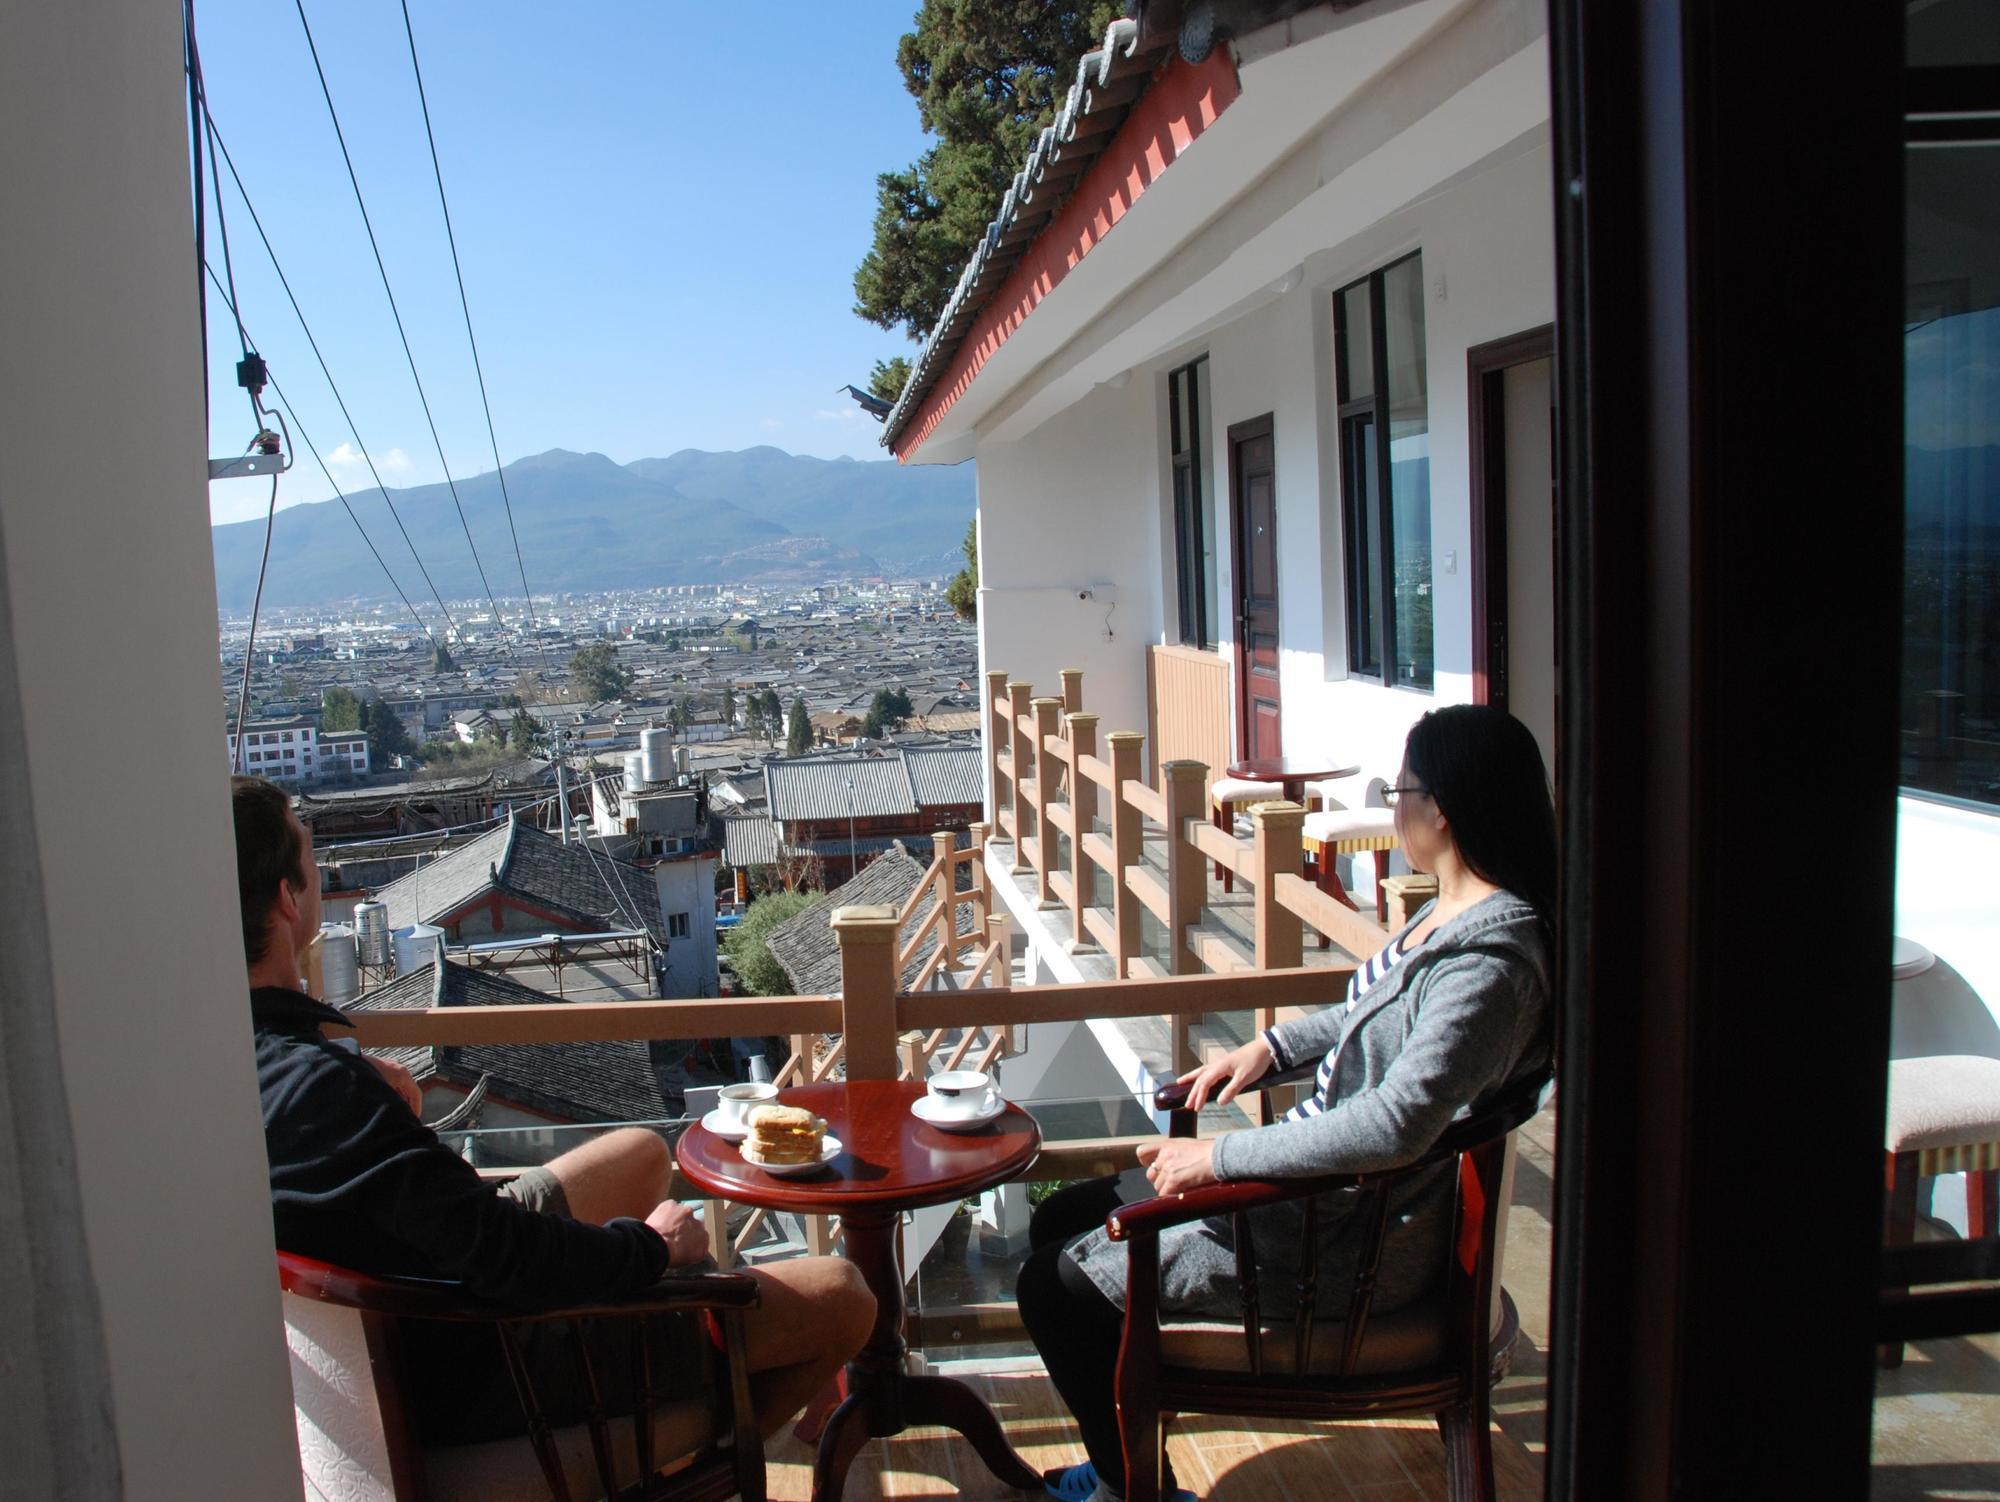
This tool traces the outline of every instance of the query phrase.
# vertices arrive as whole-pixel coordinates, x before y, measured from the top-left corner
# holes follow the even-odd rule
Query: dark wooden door
[[[1236,610],[1235,659],[1238,753],[1247,759],[1282,756],[1280,686],[1278,552],[1276,546],[1273,420],[1269,414],[1228,429]]]

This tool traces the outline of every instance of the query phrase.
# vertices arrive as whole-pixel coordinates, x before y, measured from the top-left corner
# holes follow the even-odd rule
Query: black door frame
[[[1506,442],[1504,411],[1506,370],[1542,359],[1555,359],[1554,325],[1548,324],[1474,347],[1467,351],[1470,479],[1470,541],[1473,702],[1509,707],[1503,668],[1509,616],[1506,582],[1507,535]]]
[[[1882,1226],[1882,1142],[1894,859],[1901,487],[1901,6],[1771,7],[1698,0],[1551,0],[1563,625],[1562,1051],[1547,1491],[1578,1502],[1867,1497]],[[1839,885],[1770,879],[1779,872],[1840,872]]]

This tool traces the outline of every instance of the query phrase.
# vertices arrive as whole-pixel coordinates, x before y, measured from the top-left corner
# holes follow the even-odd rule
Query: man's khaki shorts
[[[524,1169],[517,1177],[501,1185],[500,1192],[534,1211],[570,1218],[570,1212],[565,1192],[558,1177],[547,1167],[536,1166]]]

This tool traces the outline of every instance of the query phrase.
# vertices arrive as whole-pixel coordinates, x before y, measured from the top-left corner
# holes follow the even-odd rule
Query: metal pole
[[[848,797],[850,821],[850,880],[858,874],[858,862],[856,852],[854,800],[854,782],[850,775],[845,782]]]
[[[567,798],[566,769],[566,748],[567,732],[558,727],[555,734],[556,765],[558,792],[558,813],[561,826],[561,838],[564,845],[569,844],[569,810]]]

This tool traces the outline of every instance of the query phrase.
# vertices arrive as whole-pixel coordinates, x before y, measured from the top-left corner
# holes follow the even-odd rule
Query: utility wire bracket
[[[213,458],[208,461],[208,473],[211,480],[275,475],[289,469],[289,460],[283,453],[271,454],[254,451],[232,458]]]

